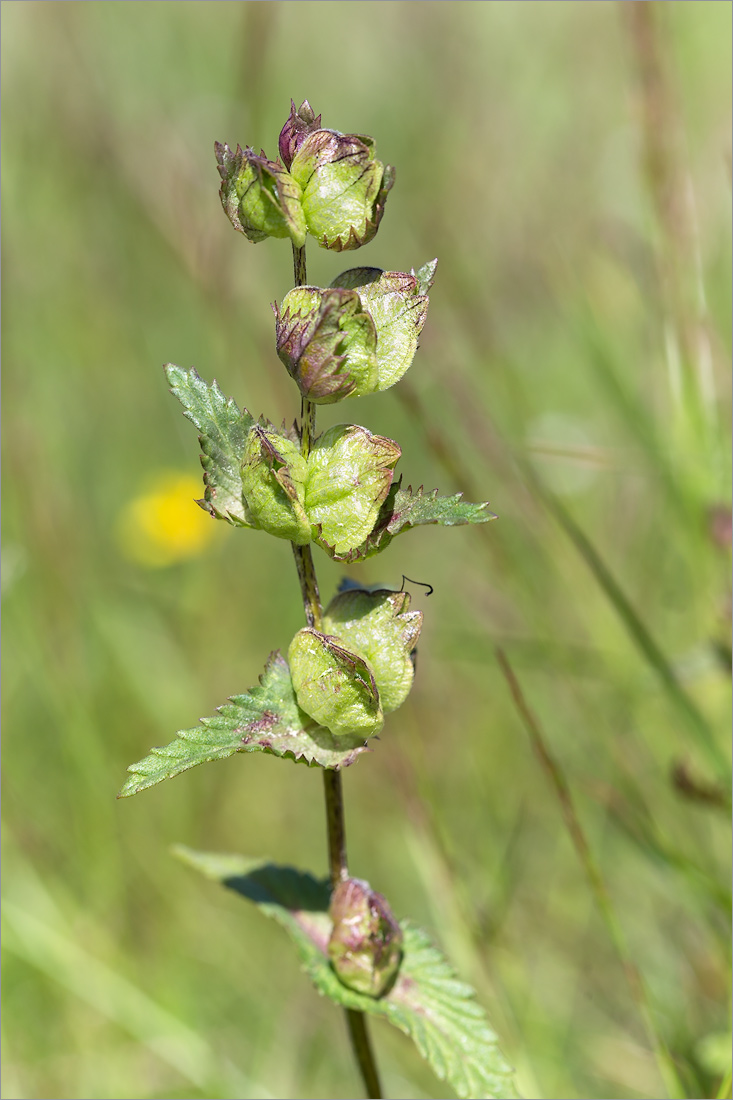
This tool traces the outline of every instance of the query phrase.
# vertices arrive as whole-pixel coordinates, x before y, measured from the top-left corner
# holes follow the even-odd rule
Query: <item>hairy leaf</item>
[[[234,696],[211,717],[201,719],[200,724],[192,729],[180,731],[169,745],[152,749],[149,755],[129,768],[130,776],[117,797],[130,796],[202,763],[225,758],[235,753],[260,751],[329,768],[347,767],[365,750],[364,737],[342,736],[337,739],[327,730],[317,725],[298,707],[293,690],[288,664],[278,651],[271,655],[258,685],[245,694]]]
[[[255,421],[246,410],[240,411],[233,398],[226,398],[216,382],[210,385],[202,380],[195,369],[185,370],[172,364],[166,364],[165,371],[173,393],[183,405],[185,415],[197,428],[202,449],[201,462],[204,472],[205,496],[198,503],[213,516],[239,526],[251,526],[242,497],[241,466],[247,435]]]
[[[460,981],[441,952],[433,946],[425,932],[405,921],[401,925],[404,935],[404,956],[396,981],[387,994],[377,999],[354,991],[341,984],[327,959],[327,947],[332,925],[328,915],[329,883],[297,870],[230,855],[220,856],[178,848],[176,852],[187,864],[252,901],[284,927],[295,944],[304,967],[319,992],[343,1007],[383,1017],[411,1037],[438,1077],[449,1083],[463,1100],[502,1100],[517,1097],[512,1070],[498,1047],[497,1039],[470,987]]]

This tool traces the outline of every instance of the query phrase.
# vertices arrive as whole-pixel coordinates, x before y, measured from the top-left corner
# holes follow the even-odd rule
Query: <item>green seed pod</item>
[[[376,435],[357,425],[336,425],[317,439],[309,455],[305,497],[305,507],[313,527],[313,537],[325,549],[338,555],[346,554],[361,544],[373,530],[382,504],[390,490],[394,468],[401,455],[400,447],[392,440]]]
[[[332,966],[342,983],[353,990],[376,998],[388,991],[397,975],[402,957],[403,933],[386,900],[382,895],[372,890],[367,882],[356,879],[349,879],[339,884],[333,892],[329,913],[334,924],[328,946],[328,953]]]
[[[382,217],[387,195],[394,182],[394,169],[384,165],[374,157],[374,140],[364,135],[345,135],[333,130],[319,129],[309,133],[298,145],[300,134],[288,139],[288,149],[297,148],[290,167],[291,174],[302,190],[302,205],[308,232],[316,238],[322,247],[338,251],[358,248],[374,237]]]
[[[379,731],[383,724],[383,716],[374,677],[368,664],[362,657],[343,647],[339,640],[308,627],[299,631],[292,640],[288,653],[292,682],[300,708],[322,726],[326,727],[335,737],[358,734],[366,739]]]
[[[223,180],[220,191],[222,205],[234,228],[245,234],[250,241],[257,243],[268,237],[290,238],[296,247],[302,247],[306,238],[305,218],[301,204],[301,189],[285,168],[278,162],[269,161],[263,153],[258,157],[251,148],[231,150],[228,145],[216,142],[215,147],[219,173]]]
[[[277,353],[297,384],[303,397],[320,404],[333,403],[355,392],[367,392],[377,383],[376,332],[371,316],[363,309],[359,295],[353,290],[335,288],[323,290],[313,287],[297,287],[286,295],[280,308],[275,305]]]
[[[410,610],[410,593],[379,590],[371,592],[361,589],[348,589],[337,594],[324,612],[323,627],[327,633],[337,636],[343,644],[363,657],[371,667],[379,693],[382,709],[385,714],[392,712],[404,702],[410,690],[414,675],[414,667],[411,655],[418,642],[423,620],[422,612]]]
[[[304,492],[306,473],[306,462],[295,443],[270,428],[258,424],[251,428],[247,437],[241,473],[243,496],[247,509],[247,519],[256,527],[300,545],[306,545],[311,540],[311,525],[304,507]]]
[[[427,291],[431,285],[437,260],[417,273],[387,272],[377,268],[355,268],[342,273],[333,281],[332,286],[355,290],[358,294],[363,308],[372,318],[376,332],[376,352],[377,368],[373,389],[359,389],[358,395],[385,390],[400,380],[409,367],[417,349],[419,335],[426,321],[429,301]],[[423,281],[420,277],[427,269],[431,270],[430,278]]]

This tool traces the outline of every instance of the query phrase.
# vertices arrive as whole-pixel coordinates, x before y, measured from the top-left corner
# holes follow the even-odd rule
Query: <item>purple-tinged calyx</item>
[[[368,391],[376,382],[376,332],[371,316],[363,307],[358,294],[353,290],[342,288],[297,287],[287,294],[280,308],[275,304],[277,353],[298,386],[303,397],[316,403],[333,403],[355,392]]]
[[[373,238],[383,215],[386,197],[394,181],[394,170],[376,159],[373,138],[364,135],[344,134],[330,129],[316,129],[305,136],[291,164],[291,173],[302,189],[302,202],[308,231],[322,247],[338,251],[356,249]]]
[[[282,129],[279,138],[279,148],[280,156],[285,166],[289,170],[293,160],[304,140],[312,133],[321,128],[321,115],[316,116],[307,99],[297,109],[292,99],[290,115]]]
[[[305,244],[306,228],[300,187],[279,161],[269,161],[263,151],[259,156],[250,148],[231,150],[228,145],[216,142],[215,147],[218,170],[222,180],[220,195],[222,205],[233,226],[255,244],[269,237],[289,237],[297,248]]]
[[[389,991],[396,977],[402,957],[403,933],[385,898],[370,887],[369,883],[358,879],[349,879],[339,884],[333,892],[329,913],[334,924],[328,947],[328,954],[334,970],[343,984],[356,991],[377,998]]]

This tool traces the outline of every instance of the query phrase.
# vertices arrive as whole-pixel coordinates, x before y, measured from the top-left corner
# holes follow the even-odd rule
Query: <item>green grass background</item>
[[[429,319],[406,387],[318,414],[323,427],[349,417],[401,442],[405,482],[489,500],[500,519],[486,527],[412,532],[350,575],[399,587],[403,572],[436,588],[414,602],[426,612],[415,690],[369,755],[344,775],[351,868],[434,934],[486,1007],[527,1097],[661,1097],[667,1094],[621,963],[495,658],[502,646],[565,774],[634,961],[644,977],[655,1031],[670,1048],[685,1097],[729,1096],[729,830],[726,806],[708,786],[728,782],[730,552],[710,513],[730,499],[730,3],[648,4],[650,36],[625,4],[565,2],[3,2],[4,364],[4,1098],[343,1097],[360,1095],[339,1011],[313,994],[279,928],[170,858],[172,843],[261,856],[323,873],[327,870],[319,772],[253,755],[198,769],[131,800],[115,802],[127,765],[256,680],[269,650],[287,646],[303,615],[289,546],[253,532],[225,531],[201,557],[149,571],[124,558],[114,532],[119,512],[156,470],[197,471],[196,435],[167,392],[160,364],[193,365],[256,414],[293,418],[296,393],[275,355],[271,303],[292,284],[287,242],[252,245],[231,229],[219,206],[214,139],[274,149],[291,100],[309,99],[329,127],[372,134],[398,176],[377,239],[347,260],[309,245],[310,278],[323,285],[353,262],[406,270],[439,255]],[[390,1098],[446,1095],[401,1034],[374,1026],[380,1064]],[[321,592],[328,598],[343,572],[319,553]],[[672,777],[681,762],[697,788],[686,793]]]

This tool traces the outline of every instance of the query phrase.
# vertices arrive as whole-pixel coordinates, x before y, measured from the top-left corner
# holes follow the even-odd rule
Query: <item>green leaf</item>
[[[437,489],[426,494],[422,486],[414,493],[411,486],[405,490],[399,489],[395,497],[392,515],[387,525],[387,530],[393,537],[412,527],[425,524],[439,524],[445,526],[481,523],[497,518],[490,510],[487,502],[479,503],[471,503],[463,500],[460,493],[450,497],[438,496]]]
[[[433,284],[438,263],[437,258],[428,262],[416,271],[412,268],[411,273],[417,280],[420,294],[426,295]]]
[[[247,693],[234,696],[211,717],[201,719],[197,727],[179,732],[169,745],[152,749],[148,756],[128,769],[131,774],[117,797],[130,796],[202,763],[225,758],[235,753],[260,751],[328,768],[348,767],[366,749],[363,736],[342,736],[337,739],[327,730],[317,725],[298,707],[293,690],[288,664],[278,651],[270,656],[259,684]]]
[[[339,552],[337,547],[323,546],[335,561],[352,563],[363,560],[383,551],[396,536],[416,526],[428,524],[436,524],[447,526],[482,523],[497,518],[490,510],[488,503],[472,503],[463,500],[460,493],[450,497],[438,496],[437,489],[426,494],[422,486],[416,492],[410,487],[403,491],[398,482],[393,484],[381,508],[376,522],[371,532],[363,542],[351,551]]]
[[[296,870],[231,855],[219,856],[177,847],[176,854],[191,867],[249,899],[285,928],[295,945],[305,969],[318,991],[341,1006],[384,1018],[412,1038],[420,1052],[440,1079],[448,1082],[463,1100],[500,1100],[517,1097],[512,1070],[499,1049],[496,1038],[471,988],[459,980],[447,960],[433,945],[426,933],[408,922],[401,922],[404,938],[404,956],[397,979],[387,994],[377,999],[356,992],[341,984],[328,961],[327,947],[332,925],[327,912],[330,892],[328,882]]]
[[[211,385],[202,380],[195,369],[185,370],[172,364],[166,364],[165,371],[173,393],[183,405],[185,415],[197,428],[202,449],[201,462],[204,472],[205,496],[198,503],[212,515],[238,526],[250,526],[242,496],[241,466],[247,435],[255,421],[246,410],[240,410],[232,398],[226,398],[216,382]]]

